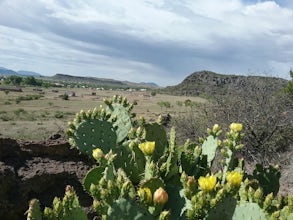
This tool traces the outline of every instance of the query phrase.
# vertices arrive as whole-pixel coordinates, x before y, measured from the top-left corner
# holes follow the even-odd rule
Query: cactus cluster
[[[65,190],[65,194],[62,200],[56,197],[54,198],[52,208],[50,208],[46,207],[44,210],[43,215],[40,210],[40,205],[38,200],[34,199],[30,201],[29,208],[27,212],[27,220],[34,220],[49,219],[68,220],[87,220],[87,216],[85,212],[79,203],[78,198],[73,188],[74,187],[72,187],[68,185]]]
[[[257,165],[253,174],[248,175],[243,168],[244,161],[236,157],[236,152],[244,146],[240,143],[243,137],[241,123],[232,123],[225,139],[220,141],[221,130],[219,125],[214,125],[212,129],[208,129],[208,136],[196,142],[187,141],[183,146],[177,146],[175,128],[172,128],[168,136],[159,118],[157,122],[147,123],[144,118],[135,119],[131,111],[133,107],[124,97],[115,96],[110,100],[104,100],[105,106],[85,112],[81,111],[68,126],[68,136],[71,145],[96,160],[97,165],[88,172],[83,183],[85,191],[93,197],[93,209],[101,219],[157,219],[161,220],[166,219],[289,219],[293,217],[293,197],[278,197],[280,172],[277,167],[271,166],[267,168]],[[77,219],[86,219],[86,215],[79,205],[78,200],[73,189],[68,186],[63,200],[54,199],[52,208],[45,208],[44,213],[40,211],[38,200],[32,200],[27,215],[27,219]],[[212,172],[214,165],[221,160],[214,159],[218,157],[222,159],[220,170]]]

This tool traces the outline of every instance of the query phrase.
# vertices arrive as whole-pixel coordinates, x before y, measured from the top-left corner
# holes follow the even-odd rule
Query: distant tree
[[[184,104],[186,107],[191,106],[192,101],[189,99],[188,99],[184,101]]]
[[[161,108],[161,111],[163,107],[165,107],[167,111],[167,108],[170,108],[171,107],[171,103],[167,101],[161,101],[157,103]]]
[[[164,107],[166,108],[167,111],[167,108],[171,108],[171,103],[167,101],[165,101],[164,103]]]
[[[27,76],[29,77],[25,77],[23,81],[24,84],[34,86],[40,86],[44,83],[43,82],[42,80],[37,80],[35,77],[31,76]]]
[[[4,81],[5,84],[20,85],[23,79],[21,79],[23,78],[15,75],[10,75],[12,76],[7,77]]]
[[[164,108],[164,103],[165,102],[161,101],[157,103],[160,107],[162,111],[163,106]]]
[[[151,94],[151,96],[156,96],[156,91],[152,91]]]

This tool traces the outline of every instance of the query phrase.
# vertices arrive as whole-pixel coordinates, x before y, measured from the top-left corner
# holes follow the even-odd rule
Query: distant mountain
[[[16,71],[2,67],[0,67],[0,75],[10,75],[25,76],[29,76],[40,77],[41,75],[42,74],[38,73],[35,72],[22,70]]]
[[[144,88],[155,89],[160,87],[154,83],[138,83],[126,81],[122,81],[111,79],[102,78],[90,77],[75,76],[64,74],[58,73],[51,77],[44,77],[45,80],[45,78],[49,80],[76,83],[82,83],[89,84],[102,87],[125,88],[131,87],[132,88]],[[0,75],[9,75],[26,76],[43,77],[40,73],[35,72],[31,71],[23,70],[16,71],[2,67],[0,67]]]
[[[287,80],[279,78],[272,77],[254,76],[226,75],[219,74],[209,71],[200,71],[193,73],[184,79],[180,84],[173,86],[169,86],[163,89],[162,88],[162,92],[175,95],[207,96],[212,97],[218,95],[232,95],[236,93],[244,93],[250,90],[256,91],[259,89],[266,91],[267,95],[272,94],[283,88],[287,84]]]
[[[0,67],[0,75],[20,75],[18,73],[10,69],[4,68],[5,67]]]
[[[53,79],[51,80],[59,81],[77,83],[84,83],[98,86],[103,87],[110,87],[125,88],[129,87],[144,88],[158,88],[158,86],[153,84],[143,83],[137,83],[126,81],[122,81],[111,79],[102,78],[90,77],[74,76],[65,74],[61,74],[59,73],[49,78]]]
[[[31,76],[38,77],[43,76],[39,73],[31,71],[20,70],[16,72],[20,74],[20,75],[27,76]]]

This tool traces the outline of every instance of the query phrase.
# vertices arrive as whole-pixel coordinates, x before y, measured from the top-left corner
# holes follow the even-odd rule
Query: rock
[[[0,139],[0,219],[26,219],[24,214],[28,208],[28,204],[31,199],[36,198],[40,200],[42,208],[46,206],[51,206],[55,196],[63,198],[66,185],[70,185],[74,187],[79,197],[80,202],[83,207],[90,207],[92,203],[91,197],[83,190],[82,181],[88,171],[93,165],[93,161],[89,160],[86,156],[80,155],[78,151],[74,149],[70,149],[70,145],[65,139],[59,140],[57,136],[45,142],[19,142],[15,140],[7,138]]]

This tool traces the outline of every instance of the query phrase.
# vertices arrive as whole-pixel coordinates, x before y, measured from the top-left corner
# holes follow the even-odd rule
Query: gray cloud
[[[255,1],[225,0],[221,1],[211,0],[187,0],[178,2],[159,0],[132,1],[128,0],[122,3],[112,0],[87,3],[61,0],[41,1],[23,0],[1,0],[0,5],[0,52],[1,65],[9,68],[20,69],[28,69],[46,74],[53,74],[57,72],[79,75],[88,75],[137,81],[152,81],[164,85],[179,83],[189,74],[196,70],[207,69],[217,72],[233,74],[264,73],[281,77],[289,77],[288,72],[292,66],[293,48],[293,11],[292,1]]]

